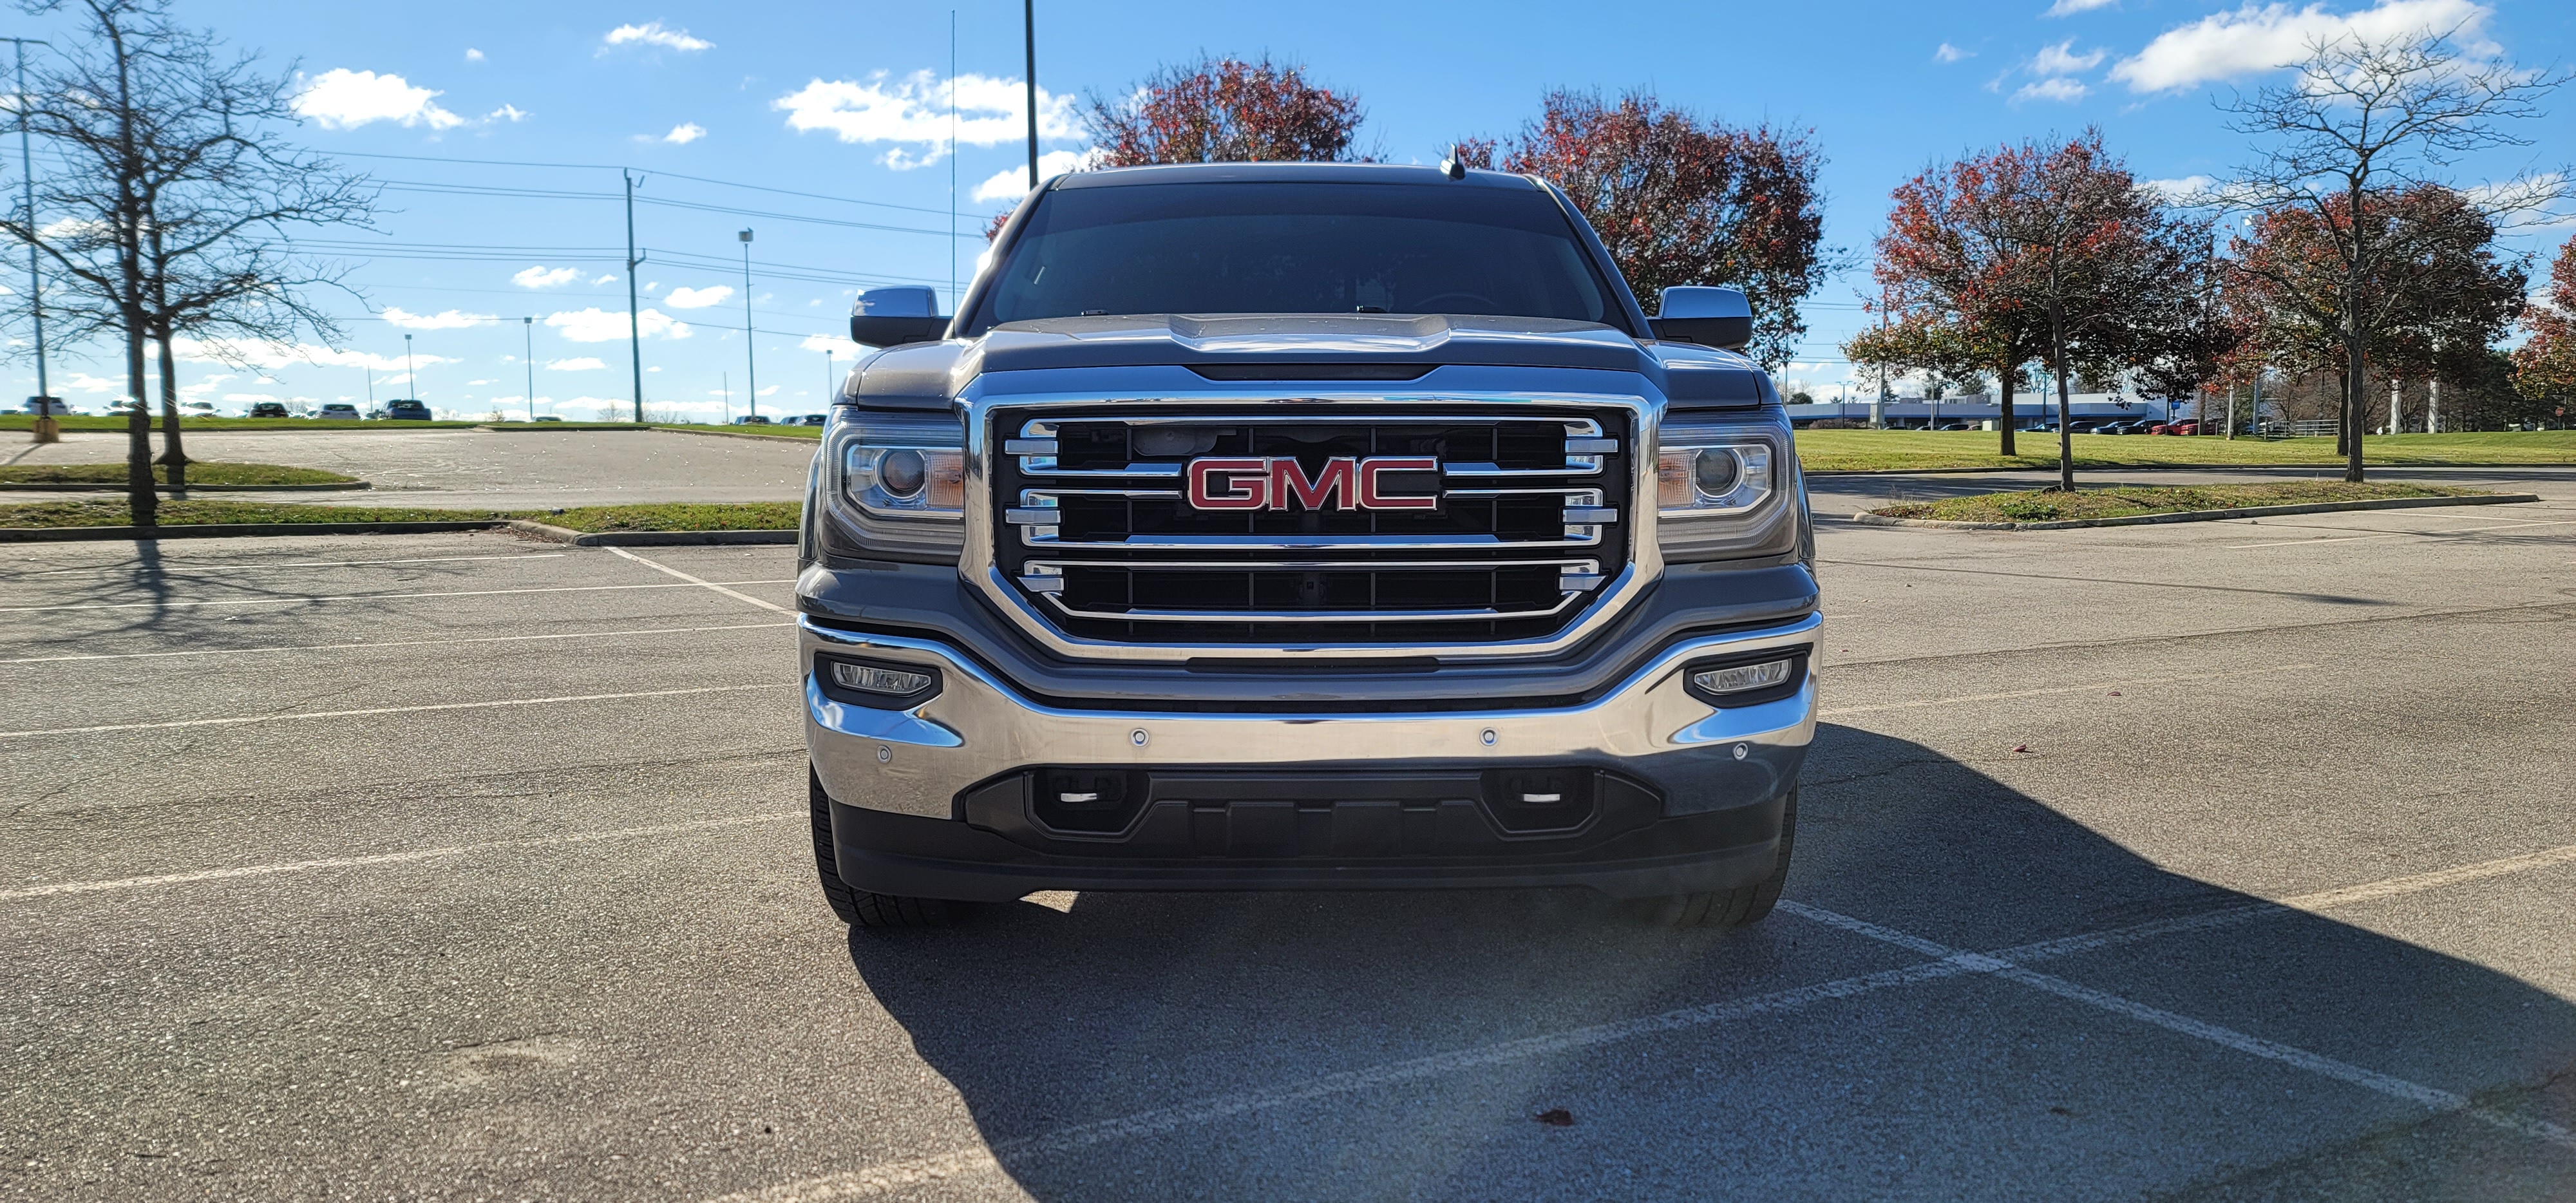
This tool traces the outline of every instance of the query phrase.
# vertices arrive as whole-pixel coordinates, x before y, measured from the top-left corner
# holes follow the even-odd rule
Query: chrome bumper
[[[1592,703],[1562,708],[1291,714],[1153,713],[1065,708],[1036,702],[940,642],[801,624],[808,750],[825,792],[842,805],[923,817],[954,818],[959,793],[997,774],[1035,766],[1251,766],[1559,763],[1616,768],[1659,789],[1669,816],[1768,802],[1790,789],[1815,728],[1818,617],[1812,615],[1784,626],[1685,641],[1663,651]],[[1681,670],[1690,660],[1799,646],[1809,649],[1809,677],[1796,694],[1775,701],[1725,709],[1712,708],[1686,693]],[[940,693],[904,711],[846,705],[825,696],[811,674],[819,651],[938,668],[944,681]],[[1389,674],[1390,697],[1398,697],[1405,678]]]

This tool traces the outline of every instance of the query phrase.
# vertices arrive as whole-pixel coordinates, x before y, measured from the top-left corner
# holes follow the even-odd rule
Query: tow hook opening
[[[1493,769],[1484,774],[1485,805],[1499,827],[1514,834],[1567,830],[1582,826],[1593,813],[1596,772],[1590,768],[1566,768]]]
[[[1140,774],[1110,769],[1048,769],[1038,773],[1031,805],[1039,821],[1052,830],[1088,834],[1111,834],[1126,830],[1148,793]]]

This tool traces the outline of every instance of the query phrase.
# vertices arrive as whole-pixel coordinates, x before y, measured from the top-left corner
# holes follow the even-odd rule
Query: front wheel
[[[927,927],[942,924],[952,918],[954,904],[944,900],[903,897],[856,889],[848,885],[839,874],[830,814],[830,800],[809,766],[809,790],[814,848],[822,893],[828,906],[843,923],[856,927],[874,929]]]
[[[1684,895],[1670,901],[1676,905],[1669,913],[1675,927],[1732,929],[1747,927],[1769,916],[1782,893],[1791,860],[1798,795],[1793,790],[1785,801],[1774,869],[1766,877],[1753,883],[1731,889]]]

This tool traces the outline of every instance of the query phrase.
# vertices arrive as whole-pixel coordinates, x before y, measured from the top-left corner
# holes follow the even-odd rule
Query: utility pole
[[[416,370],[413,365],[413,335],[405,332],[406,370],[406,388],[410,398],[418,400],[420,391],[417,386]]]
[[[527,387],[526,392],[526,402],[529,419],[532,423],[535,418],[533,392],[533,359],[532,344],[533,316],[525,316],[523,320],[523,365],[526,370]]]
[[[827,407],[837,402],[837,380],[834,374],[834,351],[826,347],[826,386],[824,393],[827,400]]]
[[[59,441],[58,426],[48,385],[38,248],[31,242],[28,249],[30,277],[30,306],[38,389],[38,412],[34,421],[36,443]],[[35,229],[35,210],[32,186],[33,179],[27,115],[28,101],[24,72],[24,52],[26,44],[50,45],[40,40],[9,38],[16,50],[16,103],[21,149],[26,224],[31,231]]]
[[[952,8],[950,26],[951,71],[948,80],[948,92],[951,132],[949,155],[951,170],[950,226],[947,258],[950,262],[950,305],[953,313],[957,294],[957,259],[958,170],[957,157],[958,128],[957,79],[957,35],[956,12]]]
[[[754,333],[750,252],[754,236],[752,229],[744,228],[738,234],[744,257],[747,379],[747,414],[757,415],[756,353],[753,344]]]
[[[630,342],[633,388],[633,421],[640,425],[644,420],[643,406],[644,402],[640,349],[640,318],[635,271],[643,260],[636,254],[632,194],[637,181],[627,169],[621,168],[621,178],[624,182],[627,244],[626,271],[630,303]]]
[[[1037,111],[1036,58],[1034,43],[1034,0],[1024,0],[1024,40],[1026,53],[1025,84],[1025,97],[1027,114],[1028,166],[1030,188],[1034,190],[1039,185],[1039,124]]]

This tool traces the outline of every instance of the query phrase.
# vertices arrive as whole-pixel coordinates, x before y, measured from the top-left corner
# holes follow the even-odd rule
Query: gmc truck
[[[1568,197],[1542,180],[1450,165],[1215,164],[1090,171],[1057,177],[1018,206],[949,317],[928,289],[870,289],[855,306],[852,337],[877,348],[842,384],[809,477],[797,581],[814,849],[825,899],[844,922],[868,927],[934,924],[964,904],[1055,891],[1582,887],[1637,900],[1686,925],[1747,925],[1771,911],[1790,863],[1799,772],[1815,727],[1819,621],[1811,522],[1786,412],[1768,375],[1744,355],[1752,314],[1736,289],[1672,287],[1650,319]]]

